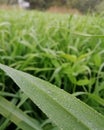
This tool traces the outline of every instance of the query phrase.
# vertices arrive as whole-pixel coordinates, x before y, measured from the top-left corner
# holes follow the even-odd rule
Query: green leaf
[[[88,94],[90,97],[103,106],[104,106],[104,99],[103,99],[97,95],[93,94]]]
[[[100,66],[102,61],[101,60],[101,56],[98,54],[96,54],[93,56],[94,64],[99,67]]]
[[[90,84],[90,79],[89,81],[86,77],[86,79],[81,79],[77,81],[77,85],[81,86]]]
[[[1,114],[5,117],[13,122],[20,128],[24,130],[42,130],[40,127],[38,122],[34,119],[34,120],[28,116],[13,104],[12,103],[8,101],[4,98],[1,96],[0,97],[0,114]]]
[[[84,33],[78,32],[74,32],[73,34],[81,36],[88,37],[100,38],[104,38],[104,35],[95,35]]]
[[[61,130],[103,130],[104,128],[104,116],[99,113],[84,103],[79,100],[75,97],[68,93],[49,83],[38,78],[32,76],[23,72],[13,69],[4,65],[0,64],[0,68],[6,72],[16,83],[27,96],[44,112]]]
[[[65,54],[61,54],[61,58],[62,57],[67,60],[72,62],[76,62],[77,58],[76,55]]]
[[[77,60],[79,61],[87,58],[90,56],[92,56],[90,55],[94,52],[92,50],[91,52],[80,55]]]

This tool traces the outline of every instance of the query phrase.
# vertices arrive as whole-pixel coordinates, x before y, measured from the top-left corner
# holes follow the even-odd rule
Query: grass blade
[[[20,128],[24,130],[42,130],[39,126],[38,122],[35,120],[34,121],[28,116],[18,108],[10,102],[6,100],[6,99],[1,96],[0,97],[0,114],[1,114],[5,117],[13,122]]]
[[[104,35],[94,35],[85,33],[75,32],[73,34],[81,36],[88,37],[100,38],[104,38]]]

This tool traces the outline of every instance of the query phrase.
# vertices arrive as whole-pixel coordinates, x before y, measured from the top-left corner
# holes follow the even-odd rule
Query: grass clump
[[[37,12],[31,11],[28,12],[24,11],[8,11],[8,12],[1,10],[0,13],[0,63],[4,64],[19,70],[26,72],[57,85],[60,88],[76,96],[84,102],[88,104],[99,112],[104,114],[104,71],[104,59],[103,55],[104,51],[104,22],[103,24],[104,18],[102,15],[94,15],[90,16],[90,15],[85,16],[69,15],[54,14]],[[5,76],[3,72],[0,72],[0,95],[5,96],[8,100],[13,102],[16,105],[21,104],[19,107],[27,113],[33,118],[38,119],[39,123],[43,123],[47,119],[46,115],[43,114],[40,109],[31,102],[19,89],[16,84],[11,81],[7,76]],[[10,127],[10,122],[2,116],[0,124],[1,123],[5,128]],[[49,120],[48,123],[46,122],[45,126],[47,130],[55,126]],[[22,102],[19,101],[22,100]]]

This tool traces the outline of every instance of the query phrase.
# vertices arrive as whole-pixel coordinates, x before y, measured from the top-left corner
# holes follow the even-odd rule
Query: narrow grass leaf
[[[104,99],[100,98],[98,95],[92,94],[88,94],[89,96],[90,97],[101,105],[104,106]]]
[[[104,38],[104,35],[95,35],[84,33],[78,32],[74,32],[73,34],[81,36],[88,37],[100,38]]]
[[[13,104],[12,103],[8,101],[4,98],[1,96],[0,97],[0,114],[7,118],[8,119],[13,122],[20,128],[24,130],[42,130],[39,125],[37,121],[36,122],[35,118],[33,122],[33,119],[32,119],[23,112]]]

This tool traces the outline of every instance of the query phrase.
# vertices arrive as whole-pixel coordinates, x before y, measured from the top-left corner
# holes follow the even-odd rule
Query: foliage
[[[100,12],[104,12],[104,1],[100,2],[97,6],[96,4],[95,10],[100,13]]]
[[[94,11],[96,6],[97,5],[103,0],[68,0],[67,3],[67,5],[68,3],[71,7],[76,8],[82,12],[85,12],[83,13],[90,11]]]
[[[0,4],[7,3],[7,0],[0,0]]]
[[[54,5],[58,6],[65,5],[69,8],[75,8],[82,12],[83,13],[85,13],[89,11],[95,11],[96,6],[99,5],[100,6],[102,2],[102,0],[56,0],[58,1],[54,0],[53,1],[47,0],[37,0],[39,1],[34,0],[30,0],[30,4],[31,2],[34,3],[34,7],[36,5],[39,7],[44,7],[44,8]]]
[[[104,17],[101,15],[91,15],[84,16],[68,15],[61,15],[45,13],[30,11],[29,12],[23,11],[8,11],[2,10],[0,13],[0,63],[7,65],[14,68],[31,74],[35,76],[50,82],[56,85],[60,88],[70,93],[74,96],[76,96],[81,100],[96,110],[104,115],[104,71],[104,56],[103,58],[104,50],[104,30],[103,32],[104,24]],[[55,126],[47,117],[32,101],[28,99],[27,95],[20,91],[16,84],[11,81],[3,72],[0,72],[0,95],[6,97],[6,102],[9,100],[9,105],[11,106],[10,101],[14,103],[18,108],[18,103],[20,107],[18,111],[22,110],[29,115],[32,119],[36,119],[39,123],[43,125],[45,129],[49,130],[54,128]],[[0,119],[0,125],[5,129],[16,129],[16,126],[12,124],[9,120],[1,116]],[[4,102],[4,97],[0,99]]]

